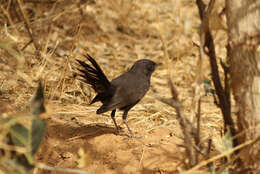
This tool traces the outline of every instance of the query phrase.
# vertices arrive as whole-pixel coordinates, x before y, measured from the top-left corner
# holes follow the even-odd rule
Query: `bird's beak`
[[[159,66],[163,65],[161,62],[160,63],[156,63],[155,67],[157,68]]]

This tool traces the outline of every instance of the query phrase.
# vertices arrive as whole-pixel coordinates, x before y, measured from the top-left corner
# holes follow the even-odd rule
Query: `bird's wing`
[[[113,96],[110,100],[106,102],[97,110],[97,114],[100,114],[106,112],[110,110],[119,109],[132,105],[134,106],[136,103],[142,99],[148,90],[149,88],[149,86],[147,87],[143,85],[135,85],[138,84],[138,79],[136,83],[136,81],[134,82],[129,81],[129,83],[121,83],[121,85],[117,87]]]
[[[91,56],[87,54],[85,57],[91,62],[92,66],[80,60],[77,60],[77,62],[82,66],[77,70],[79,71],[78,75],[83,78],[79,80],[81,80],[86,83],[91,85],[94,90],[98,93],[103,93],[107,91],[110,87],[110,85],[111,85],[109,81],[98,64],[97,63]]]

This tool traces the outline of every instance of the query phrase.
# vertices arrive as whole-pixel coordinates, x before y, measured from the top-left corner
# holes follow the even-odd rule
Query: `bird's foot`
[[[130,138],[135,139],[140,139],[138,140],[145,138],[141,136],[139,137],[140,136],[135,136],[131,129],[129,127],[128,131],[129,129],[129,134],[131,134],[127,136]]]
[[[144,139],[144,138],[145,137],[141,136],[130,135],[129,138],[131,138],[139,140]]]
[[[130,135],[126,135],[128,136],[123,139],[124,141],[135,140],[133,139],[137,140],[141,140],[145,138],[141,136],[140,137],[138,136]]]
[[[115,132],[116,135],[120,135],[120,132],[123,128],[121,126],[117,126]]]

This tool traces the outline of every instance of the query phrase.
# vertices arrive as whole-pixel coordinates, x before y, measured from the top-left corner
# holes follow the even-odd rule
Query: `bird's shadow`
[[[107,134],[112,134],[120,136],[128,136],[128,135],[120,131],[119,135],[115,127],[112,127],[107,125],[103,123],[97,123],[82,125],[77,125],[72,123],[66,124],[55,121],[50,119],[51,120],[47,120],[47,128],[46,135],[57,139],[62,139],[62,140],[66,139],[66,140],[70,141],[77,139],[88,139],[102,135]],[[120,129],[122,129],[121,126]]]

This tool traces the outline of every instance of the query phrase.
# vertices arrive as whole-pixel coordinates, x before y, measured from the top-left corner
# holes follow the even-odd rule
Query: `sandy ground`
[[[46,136],[40,149],[37,155],[37,160],[51,166],[57,166],[65,168],[75,168],[79,167],[91,173],[143,173],[141,174],[179,173],[177,169],[181,169],[184,151],[181,131],[173,113],[170,117],[165,116],[165,113],[155,109],[155,115],[141,111],[135,108],[133,112],[129,112],[129,123],[138,139],[128,137],[129,133],[125,126],[121,120],[121,112],[118,113],[117,120],[121,128],[120,135],[116,135],[114,126],[109,114],[97,115],[91,110],[97,106],[86,106],[79,111],[86,113],[85,115],[63,114],[58,113],[47,120],[48,126]],[[203,115],[202,120],[202,131],[203,129],[202,139],[207,139],[220,129],[215,124],[217,118],[214,118],[215,113],[207,113],[213,115]],[[130,119],[132,115],[139,112],[139,118]],[[213,109],[214,105],[205,100],[205,105],[213,107],[208,109]],[[38,170],[38,173],[53,173],[50,172]],[[140,105],[143,105],[148,100],[146,97]],[[211,101],[210,97],[203,97]],[[64,172],[56,172],[59,173],[66,173]]]
[[[91,173],[170,173],[174,173],[179,162],[179,151],[176,145],[182,141],[173,135],[173,132],[166,128],[162,128],[150,131],[150,133],[142,134],[146,130],[143,128],[135,129],[136,134],[144,136],[141,140],[135,139],[130,139],[124,135],[121,136],[113,134],[114,128],[107,125],[98,124],[81,126],[68,126],[54,121],[50,121],[46,140],[43,145],[41,150],[39,153],[38,158],[46,158],[49,165],[61,166],[63,167],[74,168],[80,164],[80,151],[86,152],[81,161],[85,165],[84,169]],[[122,132],[126,134],[128,132]]]

